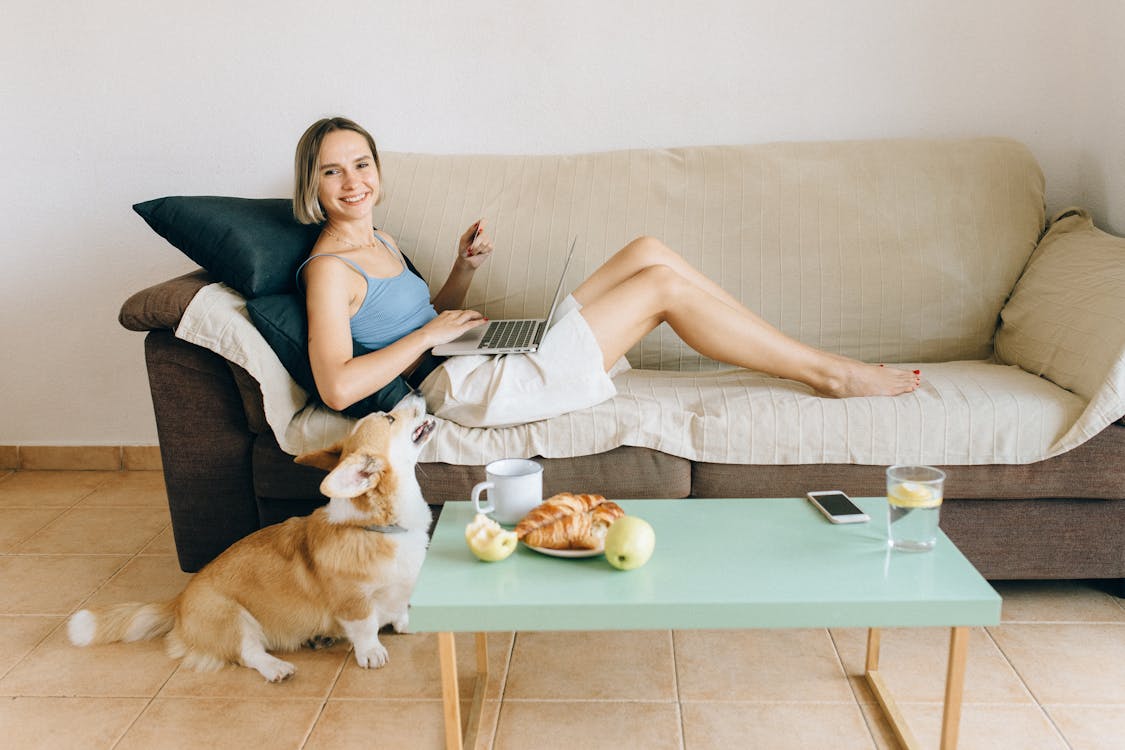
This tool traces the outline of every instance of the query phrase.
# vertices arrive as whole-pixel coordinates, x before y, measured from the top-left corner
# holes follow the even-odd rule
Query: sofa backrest
[[[476,277],[465,304],[494,318],[543,314],[572,234],[580,237],[567,284],[572,288],[629,240],[645,234],[660,238],[775,326],[808,344],[872,362],[921,362],[988,358],[1001,307],[1033,250],[1044,223],[1044,176],[1025,146],[1007,139],[973,139],[769,144],[538,156],[382,154],[385,198],[375,211],[375,223],[393,234],[435,290],[443,282],[453,260],[458,235],[477,217],[487,218],[497,251]],[[629,353],[635,367],[694,370],[709,368],[664,325]]]

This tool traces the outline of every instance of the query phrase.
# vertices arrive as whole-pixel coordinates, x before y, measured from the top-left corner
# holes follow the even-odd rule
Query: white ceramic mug
[[[486,480],[473,486],[471,498],[473,505],[478,513],[490,514],[497,522],[504,524],[516,524],[533,508],[542,503],[542,466],[536,462],[528,459],[509,458],[493,461],[486,466]],[[487,500],[482,502],[481,495],[487,491]]]

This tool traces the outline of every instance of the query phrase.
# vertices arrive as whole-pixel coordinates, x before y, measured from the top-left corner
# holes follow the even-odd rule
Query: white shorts
[[[450,357],[419,385],[431,414],[470,427],[498,427],[541,420],[596,405],[614,396],[617,392],[611,377],[630,368],[624,357],[607,373],[603,368],[603,355],[591,329],[579,311],[581,305],[569,294],[559,305],[556,321],[545,335],[538,350],[534,353],[501,355],[467,355]]]

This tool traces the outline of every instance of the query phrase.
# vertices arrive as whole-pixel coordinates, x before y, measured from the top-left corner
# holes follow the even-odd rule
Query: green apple
[[[653,555],[655,544],[655,532],[648,522],[638,517],[627,515],[618,519],[610,526],[605,539],[605,557],[611,565],[622,570],[631,570],[644,565]]]
[[[472,522],[468,524],[465,531],[466,543],[475,556],[484,561],[489,562],[500,561],[510,556],[517,546],[518,538],[514,531],[505,530],[495,521],[482,514],[477,514]]]

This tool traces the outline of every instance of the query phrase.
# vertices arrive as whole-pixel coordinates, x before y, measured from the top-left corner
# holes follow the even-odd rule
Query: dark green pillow
[[[256,199],[210,196],[170,196],[136,204],[132,207],[157,233],[209,272],[212,277],[229,285],[248,298],[295,291],[294,275],[298,266],[314,246],[320,231],[319,225],[302,225],[293,218],[291,201],[287,199]]]
[[[310,394],[316,396],[318,392],[312,373],[307,350],[307,323],[304,299],[299,293],[262,296],[247,301],[247,307],[253,322],[273,349],[293,379]],[[348,416],[361,417],[376,411],[388,411],[411,391],[411,386],[403,377],[399,376],[375,393],[343,410]],[[354,344],[353,356],[357,356],[367,351]]]

